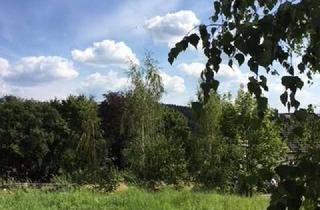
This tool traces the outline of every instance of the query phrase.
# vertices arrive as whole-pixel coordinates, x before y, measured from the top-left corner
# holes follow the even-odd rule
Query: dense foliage
[[[71,136],[70,131],[65,120],[61,116],[58,111],[47,102],[27,101],[14,97],[8,96],[0,99],[0,126],[1,150],[0,148],[1,176],[4,178],[12,177],[22,179],[31,178],[29,179],[45,180],[59,171],[62,162],[62,157],[66,149],[65,145],[68,144],[68,140]]]
[[[232,68],[233,60],[237,60],[240,66],[246,62],[249,68],[254,75],[249,77],[248,86],[249,91],[256,96],[261,114],[267,107],[267,98],[263,95],[263,91],[268,91],[267,79],[262,68],[268,73],[274,74],[282,74],[282,84],[285,88],[285,92],[280,97],[283,104],[297,109],[301,104],[295,97],[297,90],[302,88],[304,83],[298,74],[304,74],[312,81],[312,74],[319,72],[319,42],[317,41],[319,36],[319,13],[320,3],[316,0],[286,1],[268,0],[264,1],[258,0],[223,0],[221,1],[214,1],[214,10],[213,14],[210,18],[211,24],[199,26],[199,34],[195,33],[186,36],[172,48],[169,54],[169,62],[172,63],[182,51],[186,50],[189,44],[197,47],[200,40],[202,41],[203,52],[207,58],[206,68],[201,75],[203,82],[201,86],[206,96],[209,96],[210,90],[217,90],[220,82],[215,79],[215,75],[219,70],[219,65],[222,61],[223,56],[229,56],[229,64]],[[279,64],[280,68],[274,69],[275,62]],[[293,58],[298,58],[298,62],[293,62]]]
[[[222,61],[223,55],[229,58],[228,62],[231,67],[236,59],[240,66],[246,63],[253,75],[249,79],[247,86],[250,93],[256,96],[258,107],[258,113],[261,118],[267,110],[268,99],[263,93],[269,90],[266,74],[282,75],[281,83],[284,87],[284,91],[279,98],[289,111],[292,106],[295,110],[295,116],[301,121],[308,119],[307,110],[303,109],[298,110],[300,103],[295,97],[298,90],[303,88],[304,84],[303,78],[307,78],[308,84],[312,82],[313,75],[319,73],[319,63],[320,53],[319,49],[320,21],[320,2],[316,0],[289,0],[285,1],[279,0],[223,0],[213,2],[214,13],[209,19],[213,22],[207,25],[203,24],[198,27],[199,33],[188,34],[169,51],[168,60],[171,65],[181,52],[187,49],[189,44],[197,47],[200,40],[202,41],[203,52],[207,59],[206,67],[201,75],[202,81],[201,87],[207,101],[211,90],[216,91],[219,85],[219,81],[215,79],[215,75],[219,70],[219,65]],[[289,165],[278,167],[282,169],[276,170],[281,178],[283,184],[279,185],[278,192],[273,198],[269,209],[298,209],[303,205],[311,200],[314,205],[311,209],[319,208],[319,198],[316,186],[309,183],[318,183],[319,179],[312,172],[316,174],[319,163],[308,150],[304,150],[308,160],[304,162],[299,161],[293,162]],[[310,135],[306,129],[303,133],[303,126],[295,122],[290,136]],[[316,142],[318,137],[312,136],[312,142]]]
[[[163,92],[163,86],[156,62],[148,55],[142,66],[132,66],[129,72],[131,88],[124,92],[104,94],[104,100],[100,103],[82,95],[69,97],[63,100],[53,100],[49,102],[42,102],[31,100],[25,100],[10,96],[5,97],[0,100],[1,178],[22,181],[28,180],[46,182],[58,176],[63,176],[75,183],[89,183],[101,185],[114,184],[122,174],[122,180],[143,184],[154,188],[164,184],[182,185],[189,184],[208,189],[214,189],[227,192],[238,192],[250,195],[255,191],[269,191],[268,182],[273,176],[272,170],[285,155],[285,146],[280,137],[280,129],[276,115],[269,108],[262,119],[257,117],[257,104],[250,94],[240,90],[235,101],[228,97],[213,93],[207,101],[199,94],[199,100],[193,103],[191,108],[179,109],[175,106],[169,106],[159,103]]]
[[[198,125],[191,142],[192,148],[192,164],[190,164],[194,178],[205,186],[213,186],[223,190],[236,191],[250,195],[255,191],[263,191],[269,188],[266,181],[271,179],[274,175],[273,170],[280,162],[285,160],[283,154],[286,154],[286,145],[282,140],[280,136],[280,128],[276,122],[277,116],[269,108],[263,119],[259,118],[257,114],[257,104],[250,94],[241,89],[233,104],[228,97],[220,97],[216,94],[211,93],[210,98],[205,102],[193,103],[193,107],[197,117]]]
[[[212,95],[206,104],[198,104],[194,103],[194,111],[197,116],[197,128],[192,138],[191,163],[190,165],[193,175],[197,181],[208,187],[218,187],[224,190],[232,187],[236,173],[239,168],[240,150],[240,145],[237,145],[237,140],[232,138],[228,139],[227,137],[223,136],[221,124],[223,121],[223,103],[217,95]],[[200,105],[200,109],[196,109],[196,105]]]
[[[185,178],[187,173],[186,166],[184,144],[188,137],[185,130],[188,130],[187,121],[174,111],[164,107],[159,104],[159,100],[163,92],[163,88],[161,79],[158,73],[158,69],[155,63],[150,56],[147,56],[143,67],[132,66],[130,71],[131,77],[132,89],[126,95],[126,104],[124,114],[123,123],[125,135],[129,138],[124,152],[128,167],[140,180],[149,181],[152,183],[163,181],[167,183],[177,183]]]
[[[286,144],[280,139],[280,129],[275,122],[276,118],[272,110],[268,109],[267,110],[262,120],[258,115],[257,105],[250,94],[240,90],[235,102],[235,108],[238,114],[237,121],[238,137],[244,149],[243,153],[244,153],[241,163],[240,176],[240,181],[243,185],[246,193],[251,195],[254,187],[263,188],[263,182],[266,180],[270,180],[274,176],[273,169],[281,162],[285,161],[283,154],[285,154],[287,150]]]

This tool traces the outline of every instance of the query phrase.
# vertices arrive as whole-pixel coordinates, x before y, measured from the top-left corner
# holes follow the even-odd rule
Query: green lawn
[[[214,193],[205,193],[185,191],[177,191],[169,189],[154,193],[148,192],[131,187],[128,191],[112,193],[103,193],[93,192],[85,189],[65,192],[46,192],[39,190],[17,190],[13,192],[0,192],[0,209],[29,210],[76,209],[99,209],[122,210],[171,210],[175,209],[190,210],[256,210],[265,210],[268,203],[268,198],[261,196],[256,196],[251,198],[247,198],[231,195],[221,195]]]

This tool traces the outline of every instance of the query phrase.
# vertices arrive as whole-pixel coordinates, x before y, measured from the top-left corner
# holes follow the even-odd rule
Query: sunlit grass
[[[176,209],[187,210],[258,210],[265,210],[268,203],[268,198],[261,196],[255,196],[251,198],[242,197],[234,195],[223,195],[215,193],[194,192],[186,191],[178,191],[171,189],[166,189],[159,192],[149,192],[132,187],[129,188],[126,192],[104,193],[95,192],[85,189],[63,192],[46,192],[42,190],[31,189],[27,190],[17,190],[9,192],[2,192],[0,195],[0,209],[29,210],[38,210],[47,209],[51,210],[58,209],[99,209],[122,210],[172,210]]]

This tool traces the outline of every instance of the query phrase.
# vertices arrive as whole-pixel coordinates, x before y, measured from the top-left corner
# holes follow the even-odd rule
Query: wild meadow
[[[212,192],[194,192],[183,190],[178,191],[171,189],[167,189],[157,192],[152,192],[140,189],[131,186],[128,190],[121,192],[101,193],[86,189],[81,189],[69,191],[62,191],[48,192],[37,189],[14,190],[9,192],[0,192],[0,209],[7,210],[55,210],[66,209],[83,210],[87,209],[124,210],[231,210],[235,209],[240,210],[264,210],[267,206],[269,198],[259,195],[249,198],[236,195],[220,194]]]

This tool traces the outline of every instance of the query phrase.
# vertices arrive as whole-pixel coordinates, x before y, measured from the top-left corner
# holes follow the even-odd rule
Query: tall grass
[[[17,190],[9,192],[0,192],[0,209],[13,210],[46,210],[75,209],[79,210],[90,209],[131,210],[216,210],[265,210],[269,199],[263,196],[255,196],[251,198],[247,198],[233,195],[223,195],[215,193],[194,192],[186,191],[176,191],[172,189],[166,189],[159,192],[149,192],[131,187],[127,191],[123,192],[107,193],[103,193],[95,192],[85,189],[63,192],[48,192],[41,190],[32,189],[24,190]]]

